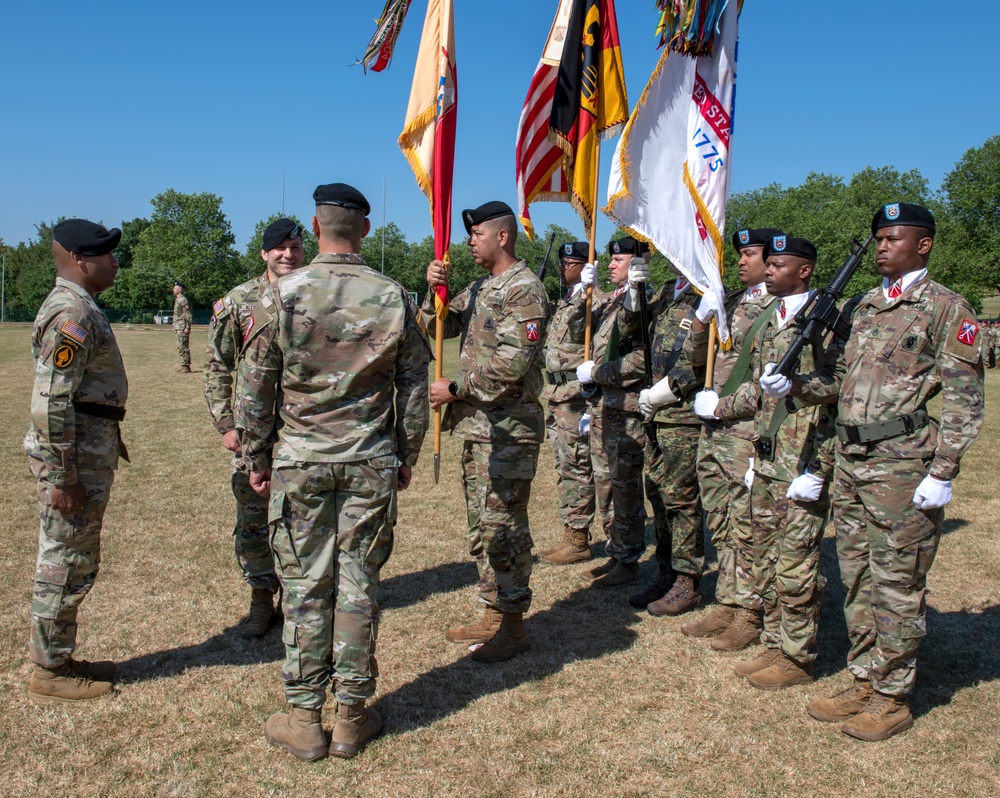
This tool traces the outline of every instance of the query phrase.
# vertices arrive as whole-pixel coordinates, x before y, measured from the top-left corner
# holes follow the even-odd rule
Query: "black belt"
[[[83,414],[121,422],[125,417],[127,411],[122,407],[117,407],[91,402],[74,401],[73,404],[76,411]]]
[[[836,426],[838,439],[845,444],[862,444],[873,443],[911,433],[928,425],[929,421],[929,415],[926,410],[921,409],[907,415],[899,416],[883,421],[855,426],[849,426],[843,425],[838,421]]]
[[[547,383],[551,385],[563,385],[577,380],[577,373],[575,369],[569,370],[554,372],[546,372],[545,378]]]

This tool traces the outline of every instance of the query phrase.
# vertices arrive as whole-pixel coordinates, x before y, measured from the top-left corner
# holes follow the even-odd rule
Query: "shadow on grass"
[[[383,611],[398,609],[423,602],[434,594],[451,592],[460,589],[469,587],[477,583],[479,578],[475,563],[471,559],[463,562],[450,562],[420,571],[396,575],[381,582],[379,593],[379,604]]]

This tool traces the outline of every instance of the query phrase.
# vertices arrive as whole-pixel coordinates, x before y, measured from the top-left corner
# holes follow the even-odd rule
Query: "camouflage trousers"
[[[562,526],[588,532],[593,522],[595,513],[595,487],[589,436],[581,436],[579,432],[580,420],[587,411],[585,399],[578,398],[565,402],[550,402],[547,407],[546,420],[547,434],[552,446],[555,463],[557,492]]]
[[[750,493],[754,560],[754,579],[763,611],[763,629],[760,640],[770,648],[780,648],[787,657],[801,665],[816,659],[818,617],[825,580],[819,569],[820,546],[829,507],[828,492],[826,488],[818,501],[805,503],[791,501],[785,496],[790,483],[756,473]]]
[[[705,425],[699,438],[697,471],[705,524],[717,553],[718,575],[716,586],[716,598],[719,604],[757,610],[761,606],[753,578],[753,536],[750,507],[750,495],[744,481],[750,458],[754,456],[754,448],[751,442]]]
[[[704,567],[704,523],[702,506],[699,494],[697,468],[698,442],[701,430],[701,425],[654,424],[657,438],[646,442],[646,495],[657,493],[663,510],[654,505],[654,522],[657,540],[655,557],[659,565],[696,578],[700,576]]]
[[[468,520],[467,540],[470,554],[477,562],[480,600],[502,612],[526,612],[530,606],[532,595],[530,584],[533,540],[530,534],[527,509],[540,448],[538,444],[517,444],[503,445],[465,441],[461,460],[462,476]]]
[[[245,581],[251,588],[268,590],[273,593],[279,592],[269,540],[268,513],[268,501],[251,488],[245,470],[237,467],[232,474],[232,490],[236,503],[236,522],[233,533],[235,555]]]
[[[37,498],[40,520],[39,546],[31,609],[29,653],[32,662],[40,667],[55,668],[68,661],[76,648],[78,608],[96,580],[100,562],[100,535],[114,477],[114,470],[78,471],[78,482],[86,487],[85,504],[79,512],[68,515],[49,506],[49,485],[40,478],[37,484]],[[35,478],[40,476],[41,468],[34,460],[29,460]]]
[[[189,341],[190,330],[182,328],[175,328],[177,344],[177,349],[181,362],[182,366],[190,367],[191,360],[190,356]]]
[[[603,406],[597,405],[589,409],[591,417],[590,440],[592,444],[590,449],[597,510],[600,517],[605,539],[610,539],[614,519],[612,486],[610,472],[610,464],[607,452],[603,446],[605,422]]]
[[[328,683],[339,703],[357,704],[373,696],[378,669],[375,654],[379,612],[378,600],[379,572],[391,554],[396,513],[397,459],[392,456],[351,463],[302,463],[273,470],[270,503],[271,546],[283,592],[284,627],[282,635],[286,656],[282,672],[287,702],[300,708],[319,709],[325,702]]]
[[[643,496],[643,485],[642,476],[646,438],[640,415],[605,407],[603,411],[603,422],[600,434],[600,447],[608,461],[612,495],[613,519],[610,536],[606,548],[608,556],[624,563],[637,563],[645,549],[645,528],[646,514]]]
[[[922,639],[926,634],[926,578],[937,552],[945,510],[923,511],[911,503],[914,492],[927,473],[928,464],[920,460],[890,460],[872,457],[855,457],[838,453],[834,497],[834,512],[841,577],[846,591],[844,610],[850,643],[847,668],[858,678],[870,678],[877,691],[898,696],[909,694],[914,686],[917,654]]]

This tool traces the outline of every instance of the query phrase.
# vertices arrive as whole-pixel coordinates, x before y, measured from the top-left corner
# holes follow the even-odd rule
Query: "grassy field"
[[[385,569],[377,705],[386,720],[386,734],[357,759],[302,763],[263,739],[264,719],[283,707],[280,633],[276,627],[261,641],[243,641],[233,633],[249,602],[232,555],[229,458],[208,420],[200,374],[177,375],[173,333],[152,327],[117,330],[130,378],[129,410],[123,433],[133,459],[119,471],[106,520],[101,574],[81,610],[80,657],[117,659],[121,676],[116,694],[91,706],[41,710],[27,701],[27,625],[37,540],[34,486],[20,448],[27,421],[31,376],[28,325],[0,327],[0,412],[8,421],[1,431],[2,533],[10,544],[0,556],[0,793],[6,796],[497,796],[748,796],[1000,796],[1000,656],[1000,546],[996,532],[1000,504],[994,447],[1000,422],[989,403],[986,427],[963,464],[937,562],[930,575],[929,636],[922,649],[912,731],[880,744],[861,743],[807,717],[804,704],[845,684],[846,635],[833,539],[824,539],[822,565],[830,583],[824,608],[816,684],[772,694],[754,690],[731,671],[748,654],[721,654],[679,633],[681,619],[657,619],[627,607],[628,588],[600,592],[583,588],[578,575],[587,566],[536,566],[529,626],[534,648],[513,661],[492,666],[473,664],[442,635],[448,625],[476,617],[475,572],[464,551],[464,514],[455,441],[445,438],[441,484],[433,485],[430,438],[410,489],[401,495],[396,550]],[[550,451],[545,446],[529,509],[537,547],[551,545],[560,534]],[[203,328],[191,336],[197,364],[206,338]],[[1000,390],[999,372],[989,371],[988,392]],[[711,596],[715,575],[709,574],[702,592]]]

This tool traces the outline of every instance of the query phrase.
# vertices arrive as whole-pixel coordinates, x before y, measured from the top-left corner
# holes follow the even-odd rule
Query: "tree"
[[[414,291],[424,278],[426,267],[419,275],[411,274],[411,265],[409,261],[409,245],[403,233],[394,222],[389,223],[372,231],[361,241],[361,253],[369,267],[377,271],[383,271],[383,241],[384,243],[384,273],[404,286],[407,290]]]
[[[37,238],[26,243],[20,243],[14,248],[9,248],[6,263],[8,292],[6,302],[9,308],[19,307],[27,311],[30,318],[53,288],[56,275],[55,264],[51,254],[52,242],[52,229],[61,219],[51,223],[41,222],[36,225]]]
[[[295,216],[286,216],[276,213],[260,221],[256,224],[254,232],[241,259],[241,274],[245,274],[241,282],[252,278],[262,273],[264,269],[264,263],[261,255],[263,236],[264,231],[270,224],[283,218],[288,218],[300,226],[302,230],[301,237],[304,253],[304,263],[308,264],[315,258],[318,251],[318,241],[312,231]]]

